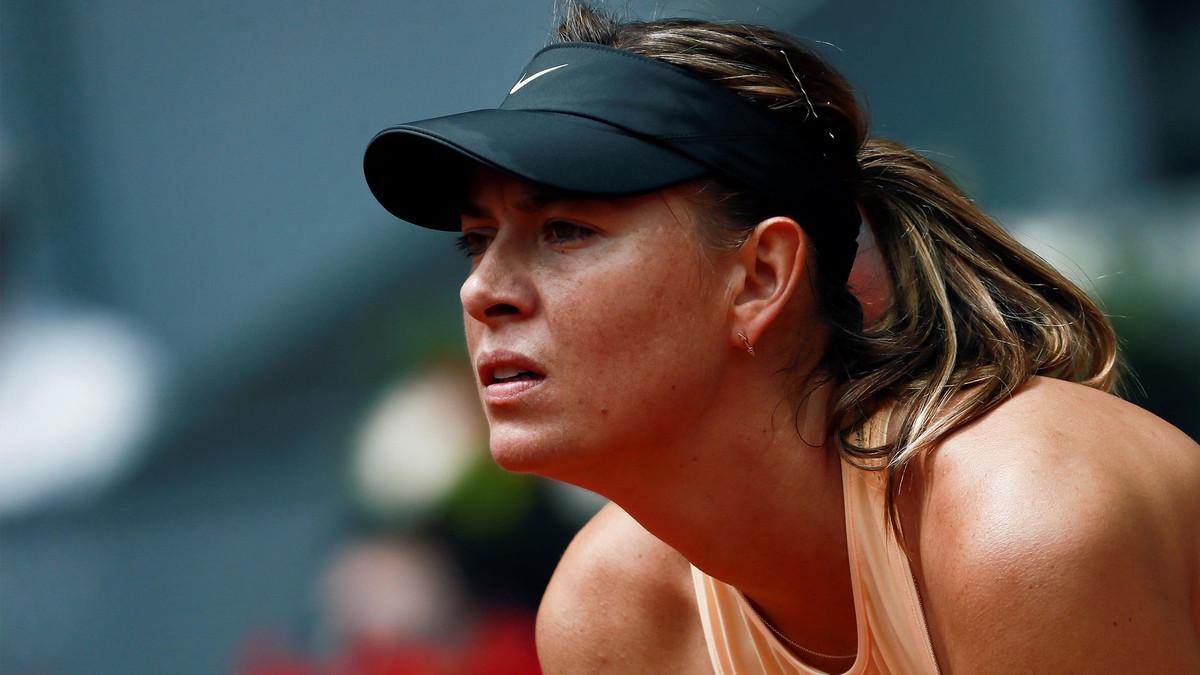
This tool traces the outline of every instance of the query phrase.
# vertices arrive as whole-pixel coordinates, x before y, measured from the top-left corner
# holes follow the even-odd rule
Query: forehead
[[[570,203],[579,204],[602,201],[594,197],[558,189],[524,180],[484,167],[476,167],[470,172],[463,201],[459,209],[463,215],[474,217],[485,217],[496,201],[512,201],[512,206],[521,211],[536,212],[555,204]]]
[[[462,203],[457,207],[461,214],[474,217],[487,217],[488,212],[497,207],[497,203],[505,203],[517,210],[533,213],[553,206],[593,210],[602,213],[644,207],[649,204],[665,205],[671,197],[672,187],[636,195],[605,196],[591,195],[585,192],[573,192],[514,177],[487,167],[476,166],[470,169]]]

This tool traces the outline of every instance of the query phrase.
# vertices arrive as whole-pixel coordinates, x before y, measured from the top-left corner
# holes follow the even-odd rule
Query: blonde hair
[[[902,535],[895,497],[905,470],[916,457],[933,449],[943,438],[994,408],[1035,375],[1064,379],[1111,392],[1118,382],[1117,340],[1107,318],[1092,299],[980,211],[968,197],[925,157],[895,142],[867,137],[867,122],[847,81],[822,59],[783,34],[765,27],[679,19],[623,23],[573,0],[566,6],[556,39],[600,43],[671,63],[707,78],[771,110],[789,124],[836,141],[834,152],[854,153],[860,167],[856,188],[859,204],[872,226],[890,277],[894,302],[879,321],[864,327],[860,305],[843,282],[817,272],[816,287],[822,311],[834,328],[823,363],[836,386],[830,424],[840,438],[843,457],[861,468],[886,471],[888,488],[886,507],[896,534]],[[705,238],[720,248],[738,247],[755,224],[774,212],[750,191],[721,184],[718,178],[698,195],[721,214]],[[862,447],[851,440],[868,418],[887,405],[902,417],[896,440],[882,447]]]

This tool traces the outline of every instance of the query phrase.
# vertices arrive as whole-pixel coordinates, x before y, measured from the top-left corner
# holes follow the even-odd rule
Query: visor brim
[[[467,112],[410,123],[382,131],[369,144],[364,157],[364,171],[369,188],[384,208],[401,220],[432,229],[456,231],[460,228],[460,211],[472,167],[482,165],[559,190],[597,196],[628,195],[651,191],[700,177],[710,170],[687,156],[603,122],[576,115],[543,111],[489,109]]]

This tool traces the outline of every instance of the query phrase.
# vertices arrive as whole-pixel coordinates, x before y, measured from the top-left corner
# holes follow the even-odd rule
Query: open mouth
[[[527,370],[522,370],[510,367],[501,367],[493,371],[489,384],[496,384],[529,380],[539,380],[544,378],[543,375]]]
[[[543,366],[535,360],[517,352],[505,350],[493,350],[480,355],[478,365],[478,380],[483,389],[482,394],[485,402],[489,405],[511,405],[532,390],[539,388],[547,376],[542,370]]]
[[[535,389],[539,388],[546,377],[540,373],[511,366],[501,366],[494,369],[486,378],[487,383],[484,389],[484,401],[489,407],[514,405],[528,393]]]

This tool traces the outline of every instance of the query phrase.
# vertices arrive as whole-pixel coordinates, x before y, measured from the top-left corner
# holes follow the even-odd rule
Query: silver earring
[[[747,336],[742,331],[738,331],[737,335],[742,341],[747,351],[751,356],[755,356],[755,352],[753,347],[750,343]]]

